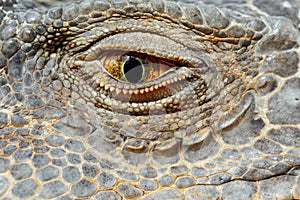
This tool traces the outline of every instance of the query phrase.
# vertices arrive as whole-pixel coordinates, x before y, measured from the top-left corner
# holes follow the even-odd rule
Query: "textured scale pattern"
[[[123,199],[164,200],[235,199],[300,199],[300,114],[299,15],[300,2],[296,0],[283,1],[253,0],[180,1],[146,0],[102,0],[66,2],[42,0],[36,1],[5,0],[0,2],[0,198],[4,200],[15,199],[54,199],[61,200],[76,199],[119,200]],[[94,56],[108,50],[134,52],[164,60],[178,63],[178,67],[167,74],[145,83],[131,84],[113,79]]]

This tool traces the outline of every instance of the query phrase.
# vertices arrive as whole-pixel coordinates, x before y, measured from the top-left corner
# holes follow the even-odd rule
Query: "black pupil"
[[[124,73],[127,80],[132,83],[136,83],[141,80],[141,79],[143,75],[143,67],[141,62],[135,58],[131,56],[130,56],[128,60],[125,63],[123,67]]]

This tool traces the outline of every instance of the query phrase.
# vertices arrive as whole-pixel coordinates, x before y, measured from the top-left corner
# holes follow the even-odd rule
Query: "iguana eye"
[[[163,74],[171,68],[174,64],[166,62],[161,59],[151,56],[141,54],[127,53],[121,51],[115,52],[109,51],[103,53],[99,58],[103,66],[107,71],[109,73],[116,79],[122,81],[130,83],[145,83],[157,78]]]
[[[139,32],[128,32],[124,33],[120,33],[103,38],[82,52],[75,53],[72,58],[67,60],[67,66],[71,67],[78,78],[83,81],[83,85],[94,95],[94,101],[96,107],[120,113],[134,115],[159,115],[163,113],[174,113],[204,104],[208,101],[211,95],[207,93],[208,87],[204,79],[209,69],[208,66],[204,60],[207,56],[204,50],[200,52],[186,47],[180,43],[167,37],[162,36],[151,33]]]

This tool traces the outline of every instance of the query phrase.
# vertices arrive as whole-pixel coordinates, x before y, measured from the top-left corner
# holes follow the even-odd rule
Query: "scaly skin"
[[[97,0],[68,4],[48,10],[41,4],[30,2],[22,3],[6,1],[1,3],[0,26],[0,192],[0,199],[173,199],[300,199],[300,90],[298,10],[300,4],[296,1],[227,1],[219,1],[207,4],[192,0],[187,3],[156,0],[149,1]],[[129,52],[137,58],[168,65],[167,72],[141,83],[131,83],[114,77],[108,73],[119,73],[116,62],[108,66],[102,55],[108,56],[108,63],[116,58],[116,52]]]

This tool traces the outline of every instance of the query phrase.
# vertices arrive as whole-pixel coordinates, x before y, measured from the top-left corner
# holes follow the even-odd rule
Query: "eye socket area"
[[[74,69],[76,74],[92,89],[97,97],[95,99],[95,106],[120,113],[134,115],[143,115],[169,113],[175,113],[188,108],[197,106],[206,102],[205,93],[207,89],[205,82],[201,77],[203,72],[207,71],[207,65],[203,62],[201,54],[194,50],[188,49],[181,44],[169,39],[169,38],[153,34],[132,32],[133,33],[120,33],[103,39],[98,42],[82,53],[76,53],[70,61],[70,67]],[[150,41],[145,39],[144,37],[153,39]],[[143,44],[136,41],[143,41]]]
[[[87,54],[77,56],[75,61],[80,61],[77,66],[73,66],[81,78],[87,82],[101,97],[100,98],[112,99],[112,102],[117,100],[116,105],[125,103],[126,110],[124,111],[123,108],[115,108],[119,112],[129,112],[134,115],[143,115],[148,113],[152,109],[151,113],[157,113],[164,112],[159,109],[154,111],[150,102],[161,105],[160,101],[167,102],[162,106],[167,110],[166,113],[178,112],[181,108],[178,104],[181,94],[186,87],[190,89],[199,84],[199,75],[196,69],[189,68],[188,65],[173,61],[141,53],[116,50],[100,51],[92,51]],[[143,111],[131,111],[131,106],[135,107],[135,104],[146,107]],[[105,106],[105,102],[100,100],[99,107],[111,109],[111,105]],[[198,88],[202,90],[204,88]]]

